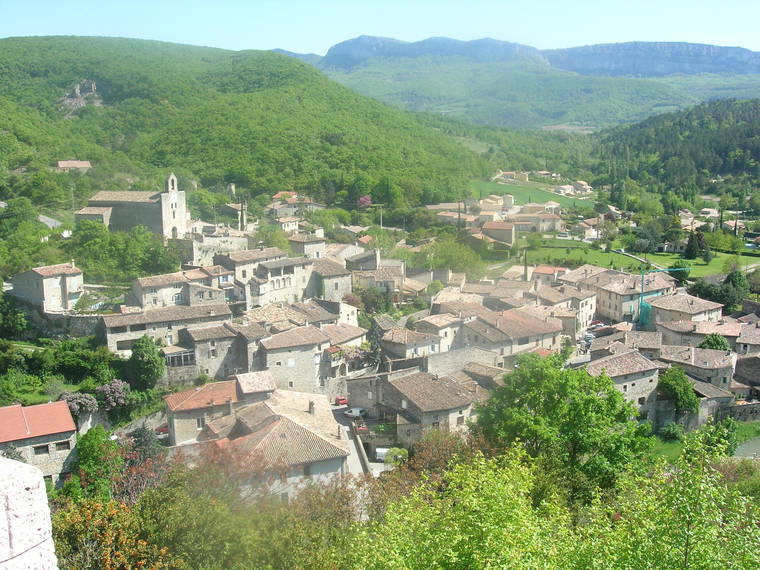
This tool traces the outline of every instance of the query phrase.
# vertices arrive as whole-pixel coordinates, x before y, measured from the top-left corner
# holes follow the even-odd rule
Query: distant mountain
[[[463,41],[446,38],[432,38],[417,42],[408,42],[387,38],[362,36],[334,45],[323,58],[316,60],[311,56],[293,55],[324,71],[330,77],[362,94],[405,109],[436,113],[480,124],[511,127],[578,126],[600,127],[635,122],[652,115],[684,108],[713,98],[760,97],[760,54],[745,49],[681,43],[634,42],[542,51],[529,46],[490,39]]]
[[[487,38],[469,41],[462,41],[441,37],[436,37],[416,42],[406,42],[394,39],[366,36],[360,37],[342,42],[331,47],[319,64],[320,68],[329,68],[348,69],[360,65],[373,58],[422,58],[431,56],[442,57],[464,57],[478,62],[509,61],[517,59],[532,59],[544,61],[537,48],[514,43],[505,42]]]
[[[273,49],[271,51],[297,59],[306,63],[314,66],[318,65],[321,60],[323,56],[316,54],[310,53],[306,54],[302,54],[282,49]]]
[[[655,77],[676,74],[720,73],[727,74],[760,74],[760,53],[737,47],[724,47],[702,44],[659,42],[629,42],[627,43],[591,45],[566,49],[545,50],[540,53],[555,67],[587,75]]]

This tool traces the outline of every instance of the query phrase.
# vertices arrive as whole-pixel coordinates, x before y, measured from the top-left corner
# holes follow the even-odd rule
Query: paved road
[[[337,406],[333,408],[333,412],[336,422],[340,424],[343,436],[348,441],[349,454],[347,461],[347,469],[349,474],[354,475],[363,475],[364,473],[356,446],[356,442],[353,438],[350,431],[348,418],[345,417],[343,413],[347,408],[347,406]]]

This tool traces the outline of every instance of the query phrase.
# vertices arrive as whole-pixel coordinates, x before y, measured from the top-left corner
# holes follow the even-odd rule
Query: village
[[[216,446],[234,453],[259,452],[288,466],[278,492],[285,498],[307,482],[342,474],[380,473],[391,466],[383,462],[389,449],[410,448],[430,430],[465,434],[482,404],[524,355],[566,355],[566,367],[583,368],[595,376],[605,374],[655,432],[674,422],[693,430],[711,419],[759,420],[760,305],[747,300],[730,312],[723,304],[691,295],[667,269],[642,268],[638,273],[584,263],[578,267],[517,263],[476,282],[448,269],[416,269],[376,248],[365,227],[347,225],[342,229],[355,239],[334,243],[303,215],[325,207],[294,191],[274,194],[266,212],[287,237],[290,251],[261,245],[257,237],[257,220],[249,220],[245,204],[230,202],[226,207],[237,220],[236,226],[191,219],[184,194],[172,173],[161,192],[97,192],[75,217],[97,222],[117,231],[140,225],[180,247],[184,257],[181,271],[137,278],[112,312],[77,311],[77,302],[91,290],[76,262],[40,267],[14,275],[5,290],[33,317],[66,338],[94,334],[102,346],[127,359],[135,343],[146,336],[157,344],[166,367],[157,384],[167,390],[163,411],[118,429],[121,438],[140,425],[149,425],[172,451]],[[559,202],[515,204],[514,196],[505,194],[427,206],[440,224],[464,229],[469,244],[495,254],[510,251],[527,232],[595,241],[603,224],[628,224],[625,213],[611,207],[593,219],[568,221]],[[73,414],[64,400],[29,406],[0,407],[1,449],[14,448],[27,462],[39,467],[53,486],[64,483],[80,435],[104,418]],[[684,371],[699,402],[698,409],[684,414],[658,383],[661,376],[674,367]],[[401,316],[364,309],[360,298],[369,291],[386,299],[389,307],[406,309]],[[563,194],[587,195],[593,190],[583,181],[564,187]],[[696,216],[683,213],[684,228],[694,227]],[[727,347],[709,348],[714,337],[725,339]],[[500,179],[521,174],[499,172]],[[404,240],[397,247],[414,248]],[[665,247],[686,247],[681,241]]]

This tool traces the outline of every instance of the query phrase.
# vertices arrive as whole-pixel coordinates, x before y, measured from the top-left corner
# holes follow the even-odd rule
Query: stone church
[[[150,231],[167,239],[183,238],[188,231],[189,213],[187,209],[185,192],[178,189],[176,176],[171,172],[166,181],[162,192],[127,191],[98,191],[88,202],[88,206],[74,213],[76,221],[91,220],[102,223],[112,230],[127,231],[136,226],[141,225],[147,227]]]

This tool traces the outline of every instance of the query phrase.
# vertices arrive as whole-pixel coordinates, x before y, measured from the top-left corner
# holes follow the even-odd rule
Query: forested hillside
[[[377,201],[399,200],[411,204],[449,197],[462,191],[470,177],[489,173],[488,163],[444,134],[421,125],[414,117],[358,95],[330,81],[311,67],[286,56],[269,52],[236,52],[139,40],[104,38],[47,37],[0,40],[0,186],[2,197],[28,196],[38,205],[60,208],[81,205],[94,190],[105,188],[156,188],[168,169],[208,187],[232,181],[252,195],[284,189],[302,189],[321,200],[345,189],[377,194]],[[57,159],[89,159],[96,167],[85,176],[50,172]],[[88,93],[89,81],[95,82],[95,93]],[[80,84],[80,97],[75,97],[74,88]]]
[[[700,105],[686,111],[653,117],[638,124],[615,130],[602,137],[600,155],[602,161],[600,169],[607,171],[597,182],[613,184],[611,200],[626,207],[632,186],[645,187],[648,191],[667,196],[670,191],[680,199],[692,202],[702,193],[730,194],[737,198],[747,197],[760,183],[760,100],[723,100]]]

